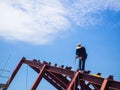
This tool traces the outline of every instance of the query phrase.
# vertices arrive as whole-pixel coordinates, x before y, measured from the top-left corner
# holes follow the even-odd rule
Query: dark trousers
[[[80,59],[79,59],[79,70],[85,70],[85,61],[87,60],[83,59],[82,60]]]

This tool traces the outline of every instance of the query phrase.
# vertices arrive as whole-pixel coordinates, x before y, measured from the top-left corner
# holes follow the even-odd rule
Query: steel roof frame
[[[53,85],[56,89],[61,90],[92,90],[90,86],[91,85],[93,86],[95,90],[120,90],[120,82],[113,80],[113,77],[106,78],[98,77],[97,77],[85,72],[76,71],[72,71],[71,68],[64,68],[63,66],[61,67],[57,67],[57,65],[53,66],[49,64],[51,63],[43,62],[38,61],[40,60],[27,60],[27,59],[23,57],[18,64],[14,70],[11,76],[6,83],[3,88],[3,90],[7,90],[8,85],[9,86],[17,73],[22,65],[22,64],[26,64],[32,68],[32,69],[38,73],[38,76],[31,87],[30,90],[36,90],[42,78],[46,79],[49,83]],[[7,87],[5,87],[6,85]]]

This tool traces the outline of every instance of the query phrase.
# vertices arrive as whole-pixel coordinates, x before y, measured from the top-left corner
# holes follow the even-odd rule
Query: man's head
[[[78,49],[82,47],[82,46],[79,42],[76,47],[76,49]]]
[[[81,47],[81,44],[79,43],[78,42],[77,47]]]

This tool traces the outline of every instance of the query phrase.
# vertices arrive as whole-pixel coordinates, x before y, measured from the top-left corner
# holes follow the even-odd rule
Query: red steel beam
[[[67,87],[67,83],[66,85],[62,80],[63,79],[57,78],[57,76],[50,72],[46,70],[46,74],[48,75],[57,83],[62,87],[65,88]]]
[[[79,75],[79,79],[84,81],[88,81],[88,82],[93,84],[102,85],[102,83],[104,79],[104,78],[95,77],[95,76],[87,74],[81,73]]]
[[[8,80],[6,84],[6,86],[9,86],[13,79],[23,63],[28,65],[37,72],[39,73],[38,76],[38,78],[36,79],[36,85],[35,83],[33,84],[37,86],[34,86],[32,90],[34,90],[36,88],[39,83],[38,84],[37,82],[41,82],[40,81],[42,78],[43,77],[47,79],[47,81],[48,79],[51,84],[55,86],[55,85],[57,86],[54,81],[56,80],[57,81],[55,78],[58,78],[58,82],[61,83],[61,82],[59,82],[60,79],[64,79],[63,82],[62,80],[63,83],[65,79],[65,81],[64,85],[65,84],[69,86],[67,87],[70,88],[72,87],[73,83],[74,81],[75,83],[75,78],[77,78],[77,76],[74,76],[74,71],[69,70],[62,68],[57,67],[48,65],[49,64],[39,63],[41,62],[27,60],[24,58],[23,57],[16,67],[11,76]],[[103,87],[104,89],[108,87],[111,88],[116,89],[120,89],[120,82],[108,79],[105,79],[100,77],[96,77],[92,75],[87,74],[79,72],[78,77],[79,75],[79,81],[86,81],[90,83],[91,84],[98,86],[98,87],[101,86],[101,90],[102,90]],[[53,80],[51,79],[52,77],[50,79],[48,74],[48,77],[47,75],[48,73],[47,72],[45,76],[45,71],[44,73],[45,70],[51,73],[51,77],[53,74]],[[68,85],[68,81],[69,82],[68,80],[63,77],[66,76],[70,78],[72,78],[71,82],[72,83]],[[60,77],[60,75],[64,75],[65,76],[61,76],[61,78],[58,77]],[[4,90],[8,89],[6,88],[2,89]],[[108,85],[108,86],[105,85],[109,84]],[[61,88],[60,86],[59,88]],[[66,89],[68,90],[70,89],[68,89]],[[63,84],[60,84],[61,85]]]
[[[27,60],[24,59],[23,62],[24,63],[30,66],[40,69],[43,69],[41,68],[45,65],[44,64],[39,62]]]
[[[0,88],[6,88],[8,87],[4,84],[0,84]]]
[[[61,86],[56,83],[53,79],[46,74],[44,74],[43,78],[44,76],[44,80],[45,79],[51,84],[58,90],[63,90]]]
[[[20,68],[23,63],[23,60],[26,58],[23,57],[14,70],[12,74],[6,83],[6,86],[9,86],[17,73],[18,72]],[[3,88],[3,90],[6,90],[8,88]]]
[[[43,74],[44,74],[46,65],[44,65],[39,73],[37,78],[32,87],[30,90],[36,90],[37,87],[42,78]]]
[[[74,71],[69,70],[61,68],[59,68],[52,66],[48,66],[47,69],[48,71],[53,72],[58,74],[62,74],[71,78],[74,76]]]
[[[67,85],[69,84],[70,80],[68,80],[66,76],[64,76],[61,74],[52,73],[56,76],[56,77],[60,79]]]
[[[106,79],[105,78],[101,86],[100,90],[108,90],[108,80]]]
[[[104,80],[104,78],[99,77],[95,77],[91,75],[85,74],[81,74],[80,72],[80,80],[87,81],[91,84],[96,85],[98,86],[96,87],[100,87],[102,84]],[[109,82],[109,88],[118,89],[120,89],[120,82],[112,80],[107,79]]]
[[[66,90],[72,90],[73,87],[78,77],[79,73],[80,72],[76,72],[74,76],[70,82],[70,83],[67,88]]]
[[[40,69],[37,68],[29,65],[32,69],[38,73],[40,72]]]
[[[80,74],[80,80],[87,81],[92,84],[98,85],[101,86],[104,79],[105,78],[97,77],[96,77],[92,75],[81,73]],[[47,65],[47,70],[51,72],[53,72],[58,74],[62,74],[67,76],[71,78],[74,76],[74,71],[72,71],[60,68],[52,66]],[[24,64],[25,63],[34,67],[36,67],[41,68],[44,64],[38,62],[26,60],[24,60]],[[120,82],[112,81],[110,82],[113,84],[110,84],[111,88],[119,88],[120,90]]]
[[[56,83],[55,83],[53,79],[45,73],[44,72],[43,78],[45,79],[56,88],[56,89],[61,90],[61,87]],[[29,66],[38,73],[41,71],[37,68],[32,66]]]
[[[69,80],[64,76],[60,74],[50,72],[54,75],[54,76],[61,80],[63,81],[61,82],[64,82],[67,86],[69,84]],[[32,66],[29,66],[38,73],[41,71],[39,69]],[[48,72],[49,74],[49,71],[45,71]],[[54,79],[54,78],[53,77],[53,79]]]
[[[53,66],[47,65],[47,68],[46,69],[51,72],[54,72],[59,74],[63,74],[67,76],[72,78],[74,75],[74,71],[69,70],[61,68],[60,68]],[[42,68],[44,64],[42,63],[37,62],[28,60],[27,60],[22,61],[26,64],[30,65],[31,66],[36,67],[41,69]]]
[[[119,89],[120,90],[120,82],[111,80],[109,80],[109,88]]]
[[[92,90],[89,86],[85,84],[85,81],[80,81],[81,90]]]
[[[80,73],[80,80],[87,81],[91,83],[96,85],[100,85],[101,86],[104,79],[105,78],[101,78],[95,77],[94,76],[82,73]],[[71,78],[74,76],[74,71],[67,70],[65,69],[59,68],[52,66],[47,65],[47,70],[51,72],[57,73],[58,74],[62,74],[67,76]],[[24,60],[24,64],[25,63],[31,66],[39,68],[43,68],[41,67],[45,64],[39,63],[34,61]],[[112,84],[110,84],[112,88],[120,88],[119,85],[120,87],[120,82],[111,81]],[[115,85],[112,85],[113,84]]]
[[[88,88],[90,87],[88,87],[85,85],[83,86]],[[47,66],[48,71],[50,71],[48,68]],[[87,75],[87,77],[88,77],[88,76]],[[90,90],[91,89],[89,89],[89,90]]]
[[[79,76],[80,74],[80,80],[87,81],[92,84],[99,86],[101,86],[103,84],[104,78],[99,77],[95,77],[91,75],[85,74],[80,73]],[[109,88],[120,89],[120,82],[112,80],[107,79],[109,83]]]
[[[58,84],[58,83],[62,86],[65,88],[66,88],[66,87],[69,82],[66,78],[59,74],[54,73],[50,72],[50,73],[47,71],[45,71],[45,73],[43,77],[44,78],[49,82],[56,88],[60,90],[61,88]],[[39,69],[32,66],[29,66],[36,71],[38,73],[39,73]],[[56,81],[57,83],[55,83]],[[51,77],[51,78],[50,79],[50,77]],[[54,78],[55,77],[57,78]],[[61,82],[61,80],[62,80],[62,81]],[[63,84],[63,83],[64,83],[65,84]],[[61,85],[61,84],[62,84],[62,85]]]
[[[94,88],[96,90],[100,90],[101,85],[100,87],[100,85],[92,84],[91,84]]]

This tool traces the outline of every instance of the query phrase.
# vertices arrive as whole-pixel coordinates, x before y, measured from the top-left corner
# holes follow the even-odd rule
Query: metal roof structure
[[[49,61],[49,63],[44,61],[45,62],[41,62],[38,60],[27,60],[27,59],[23,57],[14,70],[12,74],[6,83],[7,84],[0,84],[0,86],[2,89],[3,90],[7,90],[8,86],[10,86],[10,85],[14,78],[17,73],[22,65],[23,64],[27,64],[31,68],[38,73],[38,76],[33,84],[30,89],[31,90],[36,90],[42,78],[46,79],[48,82],[56,88],[56,90],[120,90],[120,82],[114,80],[113,78],[114,77],[110,75],[108,78],[104,78],[100,77],[100,73],[96,74],[90,74],[90,71],[83,71],[85,72],[79,71],[74,71],[70,69],[72,68],[67,66],[64,68],[63,64],[61,67],[57,67],[57,65],[56,63],[53,67]]]

